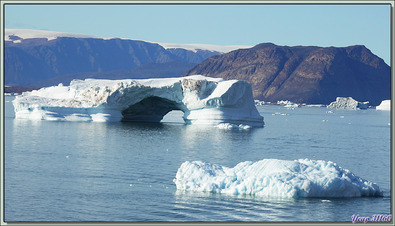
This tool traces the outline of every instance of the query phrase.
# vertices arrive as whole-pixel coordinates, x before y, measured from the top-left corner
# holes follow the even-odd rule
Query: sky
[[[341,47],[353,45],[364,45],[390,65],[390,5],[269,5],[261,4],[259,5],[5,5],[5,28],[33,29],[75,33],[104,37],[126,38],[156,42],[186,44],[245,45],[253,46],[260,43],[269,42],[279,45],[294,46],[298,45],[311,46],[332,46]]]

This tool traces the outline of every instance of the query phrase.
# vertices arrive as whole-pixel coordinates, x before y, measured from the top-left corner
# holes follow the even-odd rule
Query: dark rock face
[[[220,77],[228,80],[233,79],[244,80],[252,84],[254,98],[259,100],[275,102],[279,100],[289,100],[296,103],[319,104],[328,104],[340,96],[348,96],[360,101],[368,101],[373,105],[378,105],[383,99],[390,99],[391,85],[390,87],[391,76],[390,67],[380,58],[371,53],[365,46],[353,46],[341,48],[333,47],[299,46],[292,47],[275,45],[270,43],[264,43],[249,49],[239,49],[226,54],[211,57],[188,71],[185,75],[199,74],[211,77]]]
[[[61,37],[49,41],[43,38],[29,39],[22,39],[20,43],[14,43],[10,41],[5,41],[5,85],[27,85],[33,83],[47,80],[55,77],[77,73],[93,73],[131,71],[143,67],[144,72],[148,72],[147,65],[151,65],[151,77],[155,77],[155,74],[159,72],[166,75],[167,69],[169,73],[178,72],[171,77],[177,77],[186,72],[185,66],[189,64],[189,67],[201,62],[209,57],[221,53],[210,51],[199,51],[195,52],[183,49],[165,49],[158,44],[135,40],[86,38]],[[176,65],[181,65],[183,71],[175,69]],[[123,74],[109,73],[118,77]],[[163,67],[167,64],[172,67]]]

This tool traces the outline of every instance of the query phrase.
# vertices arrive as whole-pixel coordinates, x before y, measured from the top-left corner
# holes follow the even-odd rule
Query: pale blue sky
[[[390,5],[5,5],[5,28],[35,29],[87,34],[102,37],[116,37],[170,43],[195,43],[225,45],[254,45],[265,42],[271,42],[278,45],[301,45],[334,46],[340,47],[352,45],[364,45],[375,54],[384,59],[386,63],[390,64]]]

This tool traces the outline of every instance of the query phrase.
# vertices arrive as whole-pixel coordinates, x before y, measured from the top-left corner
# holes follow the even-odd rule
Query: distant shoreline
[[[38,90],[38,88],[29,87],[15,86],[7,86],[5,87],[4,88],[4,93],[16,93],[21,94],[23,92],[35,90]]]

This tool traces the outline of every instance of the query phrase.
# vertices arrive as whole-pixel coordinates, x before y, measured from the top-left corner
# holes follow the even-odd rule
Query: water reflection
[[[150,134],[152,136],[161,135],[165,137],[169,134],[176,136],[181,145],[186,149],[198,149],[209,143],[214,145],[219,143],[223,144],[233,140],[236,144],[242,141],[248,143],[252,139],[251,135],[255,132],[256,128],[245,130],[229,130],[221,129],[211,125],[194,125],[178,124],[156,123],[141,123],[121,122],[119,126],[124,131],[120,134],[123,136],[130,136],[130,134],[134,134],[138,136]],[[261,127],[256,129],[262,129]]]
[[[107,130],[112,131],[108,129],[114,126],[117,134],[132,144],[127,148],[135,150],[138,153],[149,150],[145,155],[150,155],[153,157],[159,158],[165,161],[169,161],[163,152],[167,153],[177,159],[180,164],[184,161],[189,160],[221,160],[217,163],[228,164],[235,164],[236,162],[230,160],[244,155],[244,152],[253,149],[252,135],[258,130],[262,130],[263,128],[252,129],[248,130],[226,130],[211,126],[193,125],[165,123],[139,123],[123,122],[117,125],[108,125]],[[174,152],[178,153],[176,156]],[[174,158],[172,160],[174,165]]]
[[[204,142],[219,142],[233,140],[251,140],[251,135],[256,129],[238,130],[232,130],[222,129],[209,125],[189,125],[185,127],[183,134],[183,141],[186,146],[194,146],[199,143],[203,141]],[[262,128],[257,128],[260,129]]]
[[[295,219],[290,213],[289,208],[293,208],[295,206],[302,206],[304,205],[298,201],[300,200],[292,199],[260,198],[252,196],[236,196],[224,194],[199,192],[199,193],[176,191],[174,195],[175,199],[174,208],[179,209],[180,214],[184,214],[194,218],[202,217],[208,221],[219,221],[223,220],[230,221],[245,221],[254,222],[277,221],[291,221]]]
[[[30,144],[30,149],[39,148],[40,143],[44,142],[43,141],[42,132],[43,132],[41,126],[42,122],[40,121],[24,119],[16,120],[10,119],[6,121],[6,125],[10,124],[9,128],[8,125],[5,132],[7,134],[9,138],[7,141],[11,141],[13,146],[16,147],[20,144],[20,139],[21,139],[25,138]]]
[[[178,212],[178,214],[188,216],[189,219],[200,219],[206,221],[222,221],[271,222],[320,221],[341,221],[350,222],[351,216],[357,212],[362,215],[367,206],[378,199],[372,198],[360,198],[338,199],[312,198],[269,198],[246,195],[242,196],[203,192],[192,192],[176,191],[174,194],[174,207]],[[315,209],[320,211],[312,211],[311,206]],[[358,204],[361,206],[359,210]],[[341,210],[338,206],[342,206]],[[366,213],[367,217],[370,214]],[[345,213],[344,208],[347,209]]]

